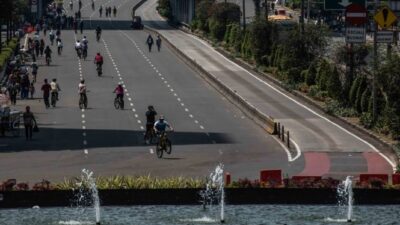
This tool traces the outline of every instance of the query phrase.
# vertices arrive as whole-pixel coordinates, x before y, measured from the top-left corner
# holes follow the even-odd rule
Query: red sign
[[[350,5],[346,7],[346,23],[347,23],[354,26],[363,25],[367,22],[367,11],[365,7],[361,5],[357,4],[350,4]]]

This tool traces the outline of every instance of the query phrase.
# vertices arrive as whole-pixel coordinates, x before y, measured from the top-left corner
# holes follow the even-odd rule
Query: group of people
[[[146,42],[148,46],[149,50],[150,53],[152,49],[152,47],[154,43],[153,36],[152,38],[151,34],[149,34],[147,39]],[[162,41],[160,35],[157,35],[156,42],[157,47],[158,51],[159,53],[161,49],[161,45]]]
[[[112,13],[114,17],[116,17],[117,11],[117,9],[115,5],[113,8],[110,6],[108,7],[106,7],[104,8],[105,12],[105,16],[107,17],[111,17],[111,15]],[[104,6],[100,6],[99,11],[99,16],[102,17],[103,7]]]

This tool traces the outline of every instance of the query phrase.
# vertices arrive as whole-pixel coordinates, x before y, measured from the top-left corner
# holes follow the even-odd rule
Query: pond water
[[[225,224],[234,225],[267,225],[282,224],[292,225],[347,224],[346,217],[346,208],[340,208],[336,206],[320,205],[309,206],[302,205],[227,205],[225,209]],[[220,224],[219,219],[219,208],[215,206],[204,211],[201,206],[132,206],[128,207],[101,207],[101,225],[177,225]],[[95,213],[93,208],[41,208],[36,207],[28,209],[12,209],[0,210],[0,225],[66,225],[95,224]],[[384,206],[355,206],[354,211],[352,224],[380,224],[385,225],[396,224],[400,224],[400,206],[394,205],[388,205]]]

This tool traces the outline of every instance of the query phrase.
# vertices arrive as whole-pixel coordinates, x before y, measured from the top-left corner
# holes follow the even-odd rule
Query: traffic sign
[[[392,10],[391,10],[387,7],[383,7],[374,17],[374,19],[378,24],[381,28],[387,28],[393,24],[397,19],[396,15],[394,14]]]
[[[325,10],[343,10],[348,6],[353,3],[356,4],[360,4],[358,5],[365,6],[366,4],[366,0],[324,0],[324,6]]]
[[[365,24],[367,21],[367,11],[365,7],[357,4],[350,4],[350,5],[346,7],[346,23],[347,23],[354,26],[361,25]]]
[[[378,31],[377,34],[377,42],[380,43],[393,43],[393,39],[394,33],[391,31]]]
[[[364,27],[346,27],[346,42],[349,43],[365,43],[366,41],[366,28]]]

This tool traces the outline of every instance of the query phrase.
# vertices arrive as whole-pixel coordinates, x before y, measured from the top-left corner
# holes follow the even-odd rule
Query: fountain
[[[352,177],[351,176],[347,176],[345,180],[338,186],[337,191],[339,199],[339,206],[346,206],[347,204],[347,222],[352,222],[353,201],[352,179]]]
[[[224,215],[225,199],[224,186],[223,165],[224,164],[219,164],[215,169],[215,171],[211,173],[209,178],[207,181],[206,185],[206,189],[200,193],[201,196],[203,200],[203,209],[206,209],[206,205],[209,204],[211,205],[214,201],[215,199],[219,200],[220,208],[220,222],[223,223],[225,222]]]
[[[97,188],[96,185],[95,180],[93,176],[93,172],[86,169],[82,169],[82,173],[80,186],[83,188],[89,188],[91,195],[91,197],[95,212],[96,224],[96,225],[100,225],[100,201]]]

